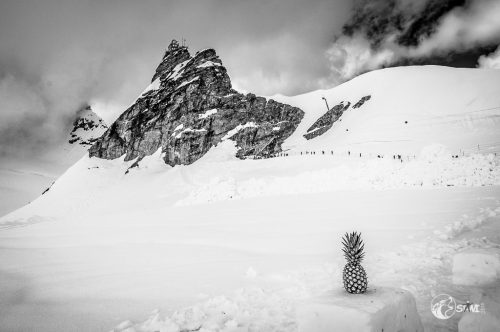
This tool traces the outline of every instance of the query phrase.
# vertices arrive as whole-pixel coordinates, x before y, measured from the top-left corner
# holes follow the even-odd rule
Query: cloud
[[[477,46],[492,43],[496,43],[500,41],[500,1],[496,0],[478,0],[470,2],[469,6],[458,8],[452,11],[441,20],[436,32],[432,34],[429,38],[422,40],[418,47],[409,50],[410,56],[415,57],[424,56],[435,53],[452,50],[461,50],[473,48]]]
[[[478,61],[478,66],[479,68],[488,69],[500,69],[500,47],[498,47],[496,51],[488,55],[484,55],[479,58]]]
[[[185,38],[192,52],[208,47],[216,49],[236,86],[244,90],[266,95],[277,93],[294,94],[318,88],[330,79],[330,71],[324,53],[330,42],[331,33],[340,31],[350,8],[350,0],[291,0],[286,2],[279,0],[201,0],[187,1],[165,0],[148,0],[147,4],[133,0],[110,0],[103,2],[88,0],[25,0],[2,0],[0,4],[0,119],[0,154],[20,154],[29,155],[42,152],[65,140],[72,118],[81,105],[91,102],[97,103],[104,118],[112,119],[121,105],[121,111],[132,102],[149,82],[166,46],[172,38]],[[114,105],[110,109],[101,105]]]
[[[0,155],[4,156],[8,154],[27,155],[37,155],[48,147],[58,143],[62,139],[66,139],[69,126],[73,120],[77,111],[92,97],[102,63],[101,59],[89,57],[81,57],[86,53],[77,48],[71,48],[58,53],[55,61],[48,61],[35,76],[28,73],[24,75],[5,74],[0,80]]]
[[[331,48],[327,50],[326,54],[331,66],[330,69],[337,77],[339,83],[355,76],[360,73],[380,68],[393,62],[397,57],[394,51],[387,47],[375,50],[371,46],[370,41],[361,35],[356,35],[349,37],[343,36],[339,38]]]
[[[332,71],[337,72],[341,80],[347,80],[361,73],[371,70],[386,67],[404,60],[409,63],[434,56],[445,56],[451,53],[462,52],[488,45],[500,43],[500,0],[479,0],[464,2],[450,0],[441,2],[425,1],[418,6],[405,1],[400,1],[376,2],[359,1],[357,10],[362,14],[355,14],[352,20],[344,26],[344,33],[336,39],[326,53]],[[374,3],[378,5],[373,8]]]

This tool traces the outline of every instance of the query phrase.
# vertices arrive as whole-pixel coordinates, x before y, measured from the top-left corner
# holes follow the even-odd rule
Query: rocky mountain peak
[[[91,156],[108,159],[117,158],[125,154],[125,160],[140,159],[161,149],[165,162],[170,165],[189,164],[203,156],[210,148],[227,139],[235,141],[238,148],[237,156],[241,158],[254,157],[269,157],[281,151],[281,145],[295,130],[303,117],[304,112],[298,108],[251,94],[244,95],[232,89],[231,81],[222,62],[213,49],[205,49],[191,56],[187,48],[173,41],[169,46],[152,79],[152,83],[138,98],[110,127],[106,132],[89,150]]]
[[[77,112],[76,119],[74,120],[68,143],[73,144],[77,144],[88,147],[92,145],[104,132],[108,127],[100,117],[92,110],[91,106],[87,105],[81,109]]]
[[[187,47],[183,46],[178,46],[178,43],[174,40],[173,40],[166,51],[161,62],[158,66],[152,79],[152,82],[163,75],[163,79],[170,72],[174,69],[174,67],[183,62],[187,60],[191,59],[191,57]]]

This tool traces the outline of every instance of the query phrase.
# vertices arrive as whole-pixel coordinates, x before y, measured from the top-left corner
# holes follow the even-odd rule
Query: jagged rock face
[[[319,136],[323,134],[331,128],[336,121],[340,118],[344,111],[350,107],[350,101],[345,106],[343,102],[336,105],[329,110],[322,116],[317,120],[315,122],[307,131],[307,133],[303,135],[308,140]]]
[[[132,106],[128,108],[90,149],[90,155],[107,159],[117,158],[125,154],[125,161],[152,154],[161,148],[166,163],[170,165],[191,164],[205,154],[210,148],[227,139],[235,141],[238,148],[237,157],[244,158],[251,156],[266,157],[280,152],[283,141],[293,133],[305,114],[300,109],[250,94],[244,95],[232,89],[231,80],[213,48],[196,53],[193,58],[186,47],[169,47],[155,73],[151,84]]]
[[[77,113],[77,117],[73,123],[73,126],[68,143],[73,144],[78,144],[84,146],[91,146],[104,132],[108,128],[102,119],[95,113],[93,111],[90,106],[86,106],[81,110]]]
[[[325,133],[332,127],[335,122],[339,120],[343,113],[348,110],[351,104],[350,102],[345,103],[341,102],[330,109],[323,115],[317,120],[314,123],[307,131],[303,136],[304,137],[309,140],[319,136]],[[361,107],[365,102],[371,99],[370,94],[361,98],[357,103],[352,106],[353,109],[357,109]]]
[[[369,95],[362,97],[354,106],[353,104],[353,109],[359,108],[367,101],[371,99],[371,95]]]

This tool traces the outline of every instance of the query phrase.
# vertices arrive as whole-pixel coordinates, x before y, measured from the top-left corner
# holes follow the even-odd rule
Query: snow
[[[297,310],[299,332],[315,331],[319,332],[338,331],[352,332],[361,331],[410,331],[423,332],[423,327],[419,316],[417,312],[415,300],[410,292],[399,289],[376,287],[361,296],[352,296],[341,290],[331,291],[300,306]]]
[[[306,110],[306,114],[298,129],[285,143],[285,148],[295,151],[318,150],[341,150],[356,149],[360,152],[374,152],[378,154],[412,154],[419,153],[423,147],[438,143],[446,146],[453,154],[479,152],[500,152],[497,131],[500,119],[500,98],[497,87],[500,83],[500,76],[497,70],[475,69],[462,69],[434,66],[410,66],[377,70],[359,76],[343,84],[328,90],[319,90],[301,95],[290,97],[280,95],[272,96],[276,101],[288,103]],[[369,94],[372,98],[357,109],[349,108],[341,117],[342,121],[335,123],[331,129],[321,136],[308,141],[302,136],[313,123],[326,112],[324,96],[331,107],[347,100],[353,104]]]
[[[196,67],[198,68],[205,68],[215,66],[221,66],[221,64],[210,61],[207,61],[203,63],[200,65]]]
[[[479,286],[485,284],[491,284],[497,282],[500,277],[500,262],[498,253],[493,253],[489,251],[481,251],[475,250],[473,251],[462,252],[455,255],[453,259],[453,283],[463,285],[472,285]]]
[[[203,119],[207,118],[212,115],[217,113],[219,111],[216,109],[211,109],[209,110],[208,110],[202,114],[199,115],[199,119]]]
[[[458,324],[458,332],[475,332],[479,331],[484,332],[497,332],[500,325],[500,319],[491,314],[487,312],[486,314],[481,314],[481,315],[470,313],[466,313],[460,320]]]
[[[487,317],[500,317],[500,285],[498,281],[484,285],[454,284],[454,278],[470,280],[465,268],[480,259],[463,256],[474,253],[495,265],[500,237],[499,145],[498,115],[500,77],[485,70],[464,70],[434,67],[386,69],[364,75],[335,88],[294,97],[279,97],[303,108],[306,113],[298,131],[286,141],[288,157],[259,160],[238,160],[236,142],[226,139],[255,123],[248,122],[227,133],[225,139],[194,164],[171,167],[163,162],[161,149],[126,172],[135,160],[125,162],[123,157],[113,160],[83,157],[55,182],[50,191],[28,205],[0,219],[0,313],[0,327],[10,331],[68,331],[72,330],[183,331],[298,331],[311,307],[326,295],[326,305],[369,299],[372,293],[353,298],[342,292],[342,269],[345,263],[340,247],[340,237],[347,231],[360,230],[367,247],[364,266],[369,278],[369,290],[392,288],[403,289],[413,296],[423,326],[429,331],[452,330],[469,325],[470,316],[457,314],[447,321],[437,320],[429,310],[430,299],[443,292],[460,299],[486,303]],[[326,109],[320,96],[325,95],[331,105],[340,100],[355,102],[367,94],[373,95],[360,109],[350,110],[325,134],[307,142],[302,135]],[[373,300],[392,304],[397,297],[374,296]],[[397,315],[408,306],[409,300],[390,312]],[[489,265],[485,263],[478,269],[487,276]],[[190,128],[176,127],[174,135]],[[379,323],[398,323],[384,317]],[[353,304],[353,311],[366,307]],[[402,162],[392,156],[402,154]]]
[[[187,128],[183,130],[175,135],[175,138],[179,139],[183,134],[191,132],[206,132],[206,129],[202,128],[203,129],[197,129]]]
[[[192,79],[191,80],[182,82],[176,89],[179,89],[196,81],[199,80],[199,77],[197,76]]]
[[[202,129],[184,128],[184,126],[185,125],[181,124],[176,127],[171,135],[171,137],[174,137],[178,139],[182,137],[183,134],[191,132],[204,132],[207,130],[203,128]]]
[[[158,90],[160,87],[161,82],[159,78],[158,78],[152,82],[141,94],[139,97],[140,98],[147,94],[147,93],[151,91]]]
[[[176,65],[169,76],[168,75],[167,80],[170,80],[175,81],[181,77],[183,73],[183,71],[186,66],[192,59],[188,59],[183,62]]]
[[[429,161],[426,156],[403,162],[394,159],[334,157],[327,155],[285,157],[285,159],[261,160],[252,161],[245,165],[238,161],[234,161],[235,166],[229,168],[227,164],[219,166],[227,169],[223,176],[208,177],[204,169],[192,171],[191,178],[196,179],[197,186],[193,188],[188,196],[178,201],[177,205],[203,204],[223,200],[247,199],[247,198],[332,192],[337,191],[380,190],[409,188],[466,187],[500,185],[500,157],[477,155],[455,159],[445,156]],[[460,232],[465,228],[472,228],[475,221],[468,218],[462,223],[456,223],[443,236],[447,237]],[[267,175],[264,177],[256,177],[254,173]],[[295,165],[294,169],[289,168],[290,163]]]
[[[244,124],[240,124],[233,129],[227,132],[227,133],[222,139],[223,141],[228,139],[235,135],[241,130],[247,128],[253,127],[257,127],[257,125],[253,122],[248,122]]]

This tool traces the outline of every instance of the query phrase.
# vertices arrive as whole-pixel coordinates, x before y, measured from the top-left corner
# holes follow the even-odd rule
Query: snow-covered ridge
[[[418,154],[422,148],[431,144],[439,143],[458,153],[461,150],[476,151],[479,143],[480,152],[500,152],[498,145],[500,138],[498,127],[500,123],[500,95],[497,90],[500,85],[500,77],[498,70],[462,69],[434,66],[412,66],[382,69],[364,74],[334,88],[326,90],[320,90],[292,97],[277,95],[273,99],[299,107],[305,111],[305,117],[295,132],[285,143],[285,148],[297,151],[316,150],[355,149],[364,152],[400,154],[404,153]],[[372,96],[360,107],[351,107],[324,135],[308,140],[302,137],[307,131],[326,111],[324,97],[331,107],[347,100],[353,102],[359,101],[365,96]],[[492,149],[482,150],[486,147]]]

